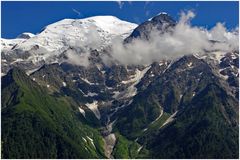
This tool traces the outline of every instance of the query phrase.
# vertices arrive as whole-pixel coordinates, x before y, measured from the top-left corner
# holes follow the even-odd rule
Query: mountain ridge
[[[146,158],[238,158],[238,116],[239,87],[238,80],[239,76],[238,71],[239,51],[228,52],[216,51],[199,55],[194,53],[181,56],[176,59],[165,60],[167,59],[156,60],[150,64],[126,65],[122,64],[116,60],[108,64],[102,55],[112,56],[111,44],[102,50],[89,43],[85,48],[74,45],[68,40],[64,44],[66,48],[53,54],[52,61],[48,62],[41,60],[32,61],[31,56],[44,56],[50,53],[35,44],[29,51],[18,50],[18,46],[12,46],[14,51],[10,49],[9,53],[2,51],[2,72],[6,74],[2,78],[2,141],[2,158]],[[156,16],[150,20],[139,25],[135,30],[139,30],[139,35],[135,37],[129,33],[121,37],[121,44],[131,45],[131,41],[140,40],[147,41],[151,31],[158,26],[160,33],[171,32],[176,23],[170,19],[168,14],[164,13]],[[66,60],[69,52],[82,56],[86,52],[86,57],[73,56],[72,60],[88,60],[88,66],[80,65]],[[62,20],[65,28],[73,22],[78,26],[82,24],[71,20]],[[165,27],[162,22],[167,20]],[[93,19],[89,23],[95,23]]]

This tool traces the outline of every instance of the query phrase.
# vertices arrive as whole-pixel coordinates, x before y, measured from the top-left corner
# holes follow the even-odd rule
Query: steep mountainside
[[[176,25],[176,21],[172,19],[172,17],[166,13],[165,12],[161,12],[156,16],[141,24],[133,30],[133,31],[125,40],[125,42],[130,42],[134,39],[139,38],[148,40],[150,38],[150,34],[153,30],[157,30],[161,33],[165,32],[172,28]]]
[[[151,148],[153,157],[164,158],[234,158],[238,158],[238,152],[239,148],[237,140],[239,131],[238,124],[238,102],[227,94],[221,87],[216,84],[209,84],[200,92],[187,104],[182,105],[185,109],[179,110],[175,117],[175,121],[169,125],[155,133],[147,141],[147,148]]]
[[[238,136],[238,100],[226,87],[215,74],[206,62],[193,56],[190,56],[182,58],[171,64],[165,72],[160,74],[159,77],[150,84],[147,89],[135,96],[132,103],[120,112],[117,116],[116,128],[125,136],[134,139],[141,144],[146,144],[146,147],[152,151],[152,156],[156,158],[194,158],[192,157],[212,158],[216,157],[220,158],[224,158],[228,157],[237,158],[238,143],[235,141]],[[204,146],[211,146],[205,149]],[[219,142],[219,138],[224,140]],[[208,137],[212,135],[212,139]]]
[[[44,88],[40,87],[37,83],[30,79],[23,71],[14,68],[8,72],[8,74],[2,78],[2,105],[2,157],[5,158],[105,158],[103,146],[104,142],[101,136],[97,130],[90,127],[82,120],[82,116],[78,111],[78,109],[74,101],[63,96],[59,96],[49,95]]]
[[[238,158],[239,108],[239,51],[234,50],[227,52],[217,50],[207,51],[201,54],[189,53],[176,59],[167,60],[163,59],[146,65],[123,65],[117,61],[107,63],[103,55],[112,55],[111,45],[115,38],[120,38],[124,44],[130,45],[134,39],[141,39],[148,40],[152,30],[158,30],[160,34],[154,36],[160,36],[165,32],[171,32],[178,23],[167,14],[162,13],[137,26],[134,24],[122,21],[112,16],[99,16],[76,20],[66,19],[48,26],[40,33],[36,35],[25,33],[13,40],[0,40],[4,47],[1,52],[2,56],[2,72],[7,75],[2,77],[2,158]],[[88,65],[80,65],[68,60],[68,52],[78,55],[72,58],[77,60],[88,59]],[[86,53],[87,57],[77,57]]]

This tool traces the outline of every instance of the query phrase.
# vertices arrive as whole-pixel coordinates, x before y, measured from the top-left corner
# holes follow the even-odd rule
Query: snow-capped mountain
[[[15,48],[18,49],[28,50],[35,45],[39,45],[39,47],[45,48],[48,52],[56,51],[60,50],[67,45],[76,45],[82,47],[91,45],[95,45],[91,43],[95,43],[103,46],[110,43],[113,38],[120,37],[124,38],[138,25],[124,21],[112,16],[98,16],[82,19],[64,19],[60,21],[47,26],[45,28],[42,32],[35,36],[23,42]]]
[[[112,16],[97,16],[83,19],[64,19],[55,23],[49,25],[44,28],[40,33],[36,35],[29,33],[24,33],[18,36],[17,39],[7,40],[9,39],[1,39],[1,45],[6,46],[11,42],[18,45],[13,49],[21,49],[25,51],[29,50],[37,44],[39,48],[43,48],[50,52],[53,51],[59,50],[66,46],[66,43],[70,45],[78,45],[82,47],[87,45],[91,45],[94,39],[100,40],[99,44],[105,45],[111,43],[111,40],[118,37],[125,38],[131,33],[133,29],[137,27],[137,24],[132,23],[121,20],[116,17]],[[79,44],[75,43],[79,42]]]
[[[30,33],[24,33],[20,35],[15,39],[1,39],[2,53],[2,62],[3,64],[7,63],[12,64],[22,61],[29,63],[37,64],[41,62],[55,62],[59,55],[65,51],[70,48],[79,48],[84,52],[88,51],[90,48],[99,50],[103,49],[112,42],[113,39],[123,39],[127,37],[137,25],[133,23],[127,22],[119,19],[113,16],[96,16],[83,19],[64,19],[55,23],[51,24],[47,26],[38,34],[34,35]]]
[[[21,39],[27,39],[31,38],[35,36],[34,34],[27,32],[25,32],[21,34],[16,38]]]
[[[14,39],[7,39],[1,38],[1,51],[7,52],[14,48],[17,44],[19,44],[27,39],[34,37],[35,35],[31,33],[25,32],[21,34]]]
[[[131,42],[132,40],[132,39],[136,38],[149,39],[150,32],[154,29],[157,29],[161,34],[161,32],[165,32],[170,28],[175,26],[177,22],[168,14],[164,12],[160,12],[160,13],[153,17],[149,19],[145,22],[141,24],[136,28],[134,30],[131,34],[131,35],[124,40],[127,42]]]
[[[110,55],[113,39],[120,39],[122,45],[126,41],[130,46],[133,39],[143,39],[147,41],[150,33],[155,28],[161,33],[170,31],[178,23],[166,13],[161,13],[139,25],[123,21],[113,16],[99,16],[82,19],[65,19],[47,26],[38,34],[25,33],[12,40],[1,39],[2,51],[2,72],[7,74],[3,78],[3,85],[4,97],[2,101],[5,108],[4,121],[5,128],[10,126],[8,117],[15,118],[15,115],[9,115],[14,109],[20,106],[26,112],[33,110],[33,121],[29,126],[38,124],[35,119],[39,112],[43,110],[44,116],[49,115],[50,119],[55,116],[65,118],[70,121],[53,121],[56,126],[62,125],[63,131],[54,133],[72,133],[66,129],[74,117],[82,123],[97,130],[96,133],[91,134],[72,130],[77,136],[73,135],[73,142],[79,136],[77,143],[84,149],[83,153],[91,156],[93,152],[89,152],[89,144],[95,152],[100,150],[105,152],[104,158],[119,158],[118,151],[124,149],[130,158],[171,158],[180,153],[180,158],[196,157],[199,152],[203,158],[228,157],[236,157],[237,153],[233,152],[228,148],[237,148],[235,141],[238,134],[238,103],[239,86],[238,82],[239,74],[239,51],[226,52],[215,50],[200,54],[193,53],[181,56],[175,59],[155,61],[150,64],[124,65],[114,60],[111,65],[104,63],[103,54]],[[69,50],[81,55],[87,52],[89,63],[87,67],[64,61]],[[9,129],[5,129],[4,144],[19,142],[17,141],[7,141]],[[69,107],[61,106],[55,109],[56,101],[69,103]],[[61,111],[61,107],[71,112],[68,117]],[[102,137],[102,143],[98,145],[96,137]],[[11,153],[5,146],[4,151],[5,156]],[[203,145],[212,146],[202,152]],[[43,138],[48,136],[38,134],[43,132],[37,132],[38,137]],[[72,57],[79,61],[86,57]],[[19,117],[18,122],[24,119],[25,115]],[[32,97],[36,99],[36,104],[31,101]],[[218,149],[227,152],[221,154]],[[33,90],[41,91],[32,94]],[[28,75],[18,68],[24,69]],[[34,112],[36,106],[40,108]],[[22,134],[17,136],[23,139]],[[28,150],[23,150],[29,155]],[[79,125],[73,128],[81,128]],[[222,140],[226,138],[229,142]],[[206,152],[210,155],[205,156]],[[41,97],[46,95],[50,97]]]

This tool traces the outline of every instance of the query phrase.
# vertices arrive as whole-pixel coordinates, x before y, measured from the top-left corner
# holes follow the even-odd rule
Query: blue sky
[[[98,15],[112,15],[124,20],[136,23],[140,23],[145,21],[160,12],[167,12],[178,21],[180,11],[185,10],[193,10],[196,14],[196,18],[193,18],[192,25],[202,26],[207,28],[211,28],[218,22],[225,22],[226,28],[231,29],[238,26],[239,12],[238,13],[239,7],[238,2],[211,2],[207,1],[203,2],[166,2],[162,1],[158,2],[143,2],[145,1],[139,2],[121,2],[121,6],[118,2],[83,2],[66,2],[62,1],[48,2],[14,2],[6,1],[1,3],[1,37],[6,38],[14,38],[23,32],[39,33],[44,26],[45,26],[65,18],[83,18]]]

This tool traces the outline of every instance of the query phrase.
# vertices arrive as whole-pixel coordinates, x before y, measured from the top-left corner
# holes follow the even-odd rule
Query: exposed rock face
[[[104,62],[101,55],[106,54],[111,54],[109,43],[114,38],[120,36],[127,44],[138,38],[148,40],[150,32],[156,28],[161,33],[171,31],[177,23],[167,14],[162,13],[138,26],[120,20],[112,17],[107,17],[108,21],[115,22],[113,26],[107,27],[101,23],[104,17],[98,17],[81,20],[64,20],[48,26],[38,35],[23,34],[16,41],[0,40],[4,47],[2,51],[2,70],[4,74],[13,67],[21,68],[29,74],[24,76],[27,82],[23,83],[20,75],[20,85],[24,84],[23,88],[34,86],[42,89],[46,95],[52,96],[60,99],[69,103],[71,114],[84,125],[97,128],[97,132],[104,140],[105,157],[110,158],[116,158],[118,134],[125,137],[129,143],[120,144],[127,148],[127,153],[132,154],[129,158],[196,158],[237,158],[237,152],[229,150],[229,148],[236,149],[238,145],[235,141],[238,137],[238,103],[239,85],[238,81],[239,75],[239,51],[225,52],[213,51],[200,55],[195,54],[182,56],[177,59],[157,61],[147,65],[123,65],[113,61],[110,65]],[[76,34],[86,27],[87,31],[94,26],[100,36],[101,42],[100,48],[96,48],[90,45],[90,41],[84,39],[85,33],[76,38]],[[88,65],[86,66],[70,63],[67,56],[69,51],[80,55],[87,50]],[[7,99],[10,101],[4,102],[4,107],[21,102],[15,94],[14,90],[16,86],[7,86],[10,88],[3,100]],[[100,147],[95,145],[94,135],[90,137],[77,137],[88,144],[95,154],[95,149]],[[82,38],[83,45],[79,47],[69,45],[68,41],[75,41]],[[58,34],[62,30],[69,30],[69,26],[76,29],[74,33],[69,32],[64,36]],[[124,27],[123,31],[118,31],[115,25]],[[49,116],[51,117],[54,112],[50,111]],[[52,33],[57,28],[57,34]],[[4,83],[8,84],[5,76]],[[202,146],[209,145],[208,149]],[[93,155],[98,158],[103,156]],[[66,36],[68,39],[62,38]]]
[[[136,38],[140,38],[143,39],[148,40],[150,36],[150,34],[153,30],[157,30],[159,33],[163,33],[168,31],[169,29],[174,27],[176,25],[176,21],[172,19],[173,18],[169,15],[165,13],[160,13],[160,14],[156,16],[141,24],[135,29],[133,31],[130,35],[130,36],[125,39],[125,42],[130,42],[134,39]],[[157,34],[156,36],[158,36]]]

